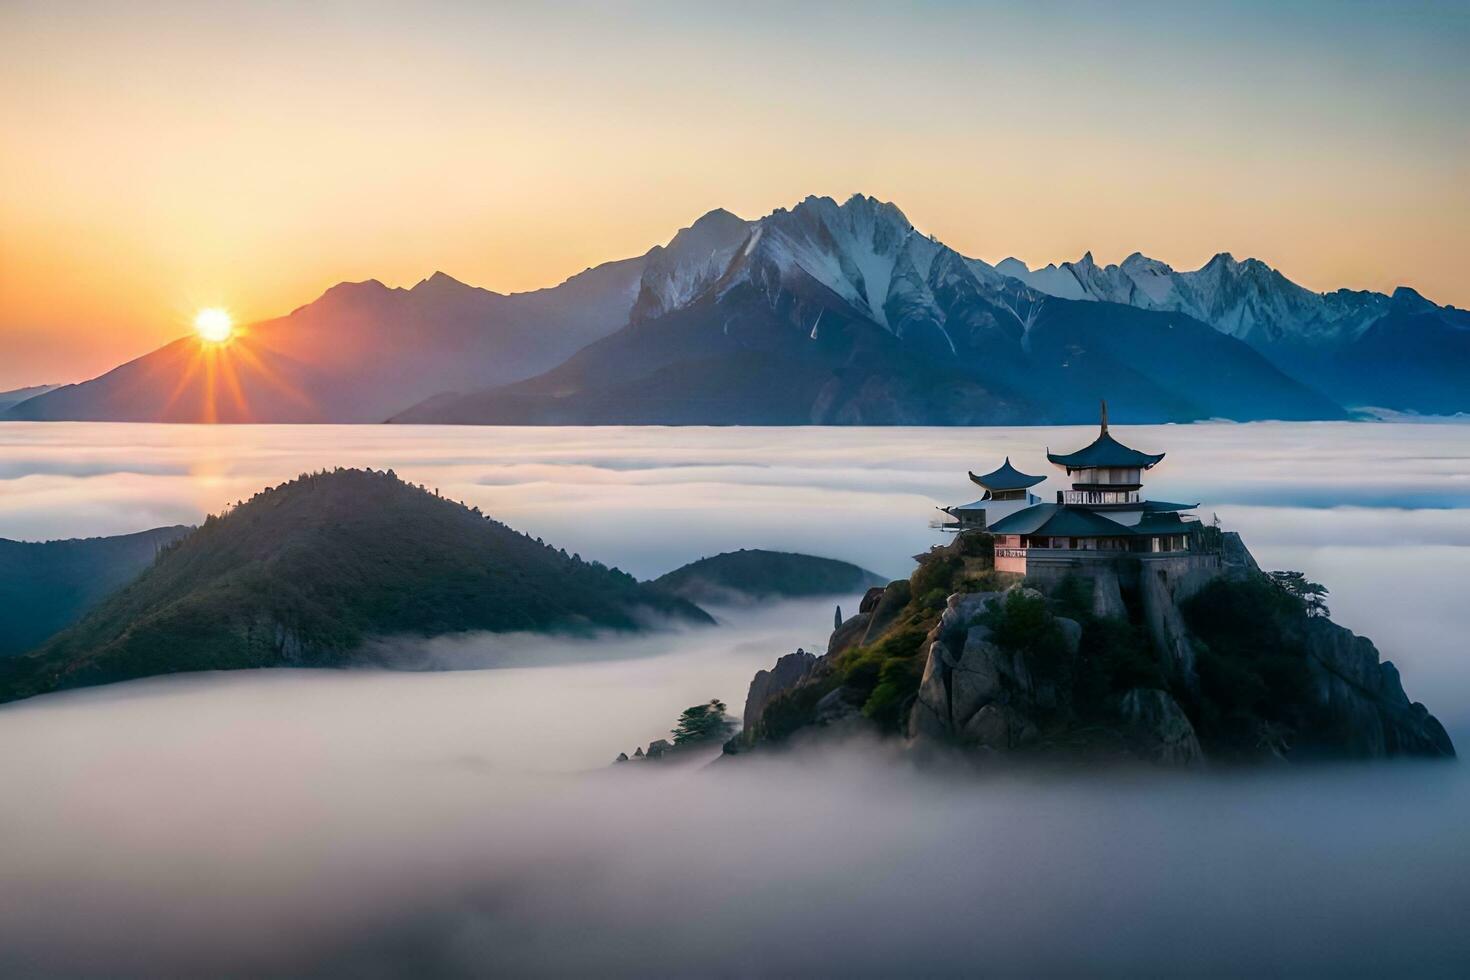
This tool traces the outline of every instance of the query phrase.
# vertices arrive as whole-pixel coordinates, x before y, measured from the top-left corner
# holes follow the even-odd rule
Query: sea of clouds
[[[721,696],[738,711],[752,672],[798,646],[822,648],[838,598],[718,611],[721,627],[576,641],[482,635],[435,640],[410,653],[494,668],[446,672],[262,671],[157,679],[0,706],[0,975],[797,975],[1079,974],[1465,975],[1470,957],[1462,911],[1470,904],[1470,784],[1459,765],[1395,764],[1245,775],[1069,774],[991,776],[914,766],[876,744],[682,767],[608,766],[614,755],[666,734],[680,708]],[[554,543],[648,576],[725,547],[780,547],[846,558],[898,577],[930,542],[934,504],[973,499],[964,471],[1011,460],[1041,473],[1040,447],[1071,448],[1092,436],[1085,430],[452,429],[59,425],[0,426],[0,535],[27,539],[118,532],[187,521],[305,469],[335,465],[388,466]],[[1463,748],[1470,744],[1470,677],[1463,638],[1470,626],[1470,426],[1270,425],[1123,428],[1125,442],[1171,453],[1149,486],[1157,498],[1204,502],[1271,567],[1298,567],[1331,586],[1335,619],[1372,637]]]

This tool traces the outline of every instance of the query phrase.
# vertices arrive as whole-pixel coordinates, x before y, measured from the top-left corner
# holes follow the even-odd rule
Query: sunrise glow
[[[229,340],[233,334],[233,319],[226,310],[219,308],[207,308],[199,310],[194,319],[194,327],[197,334],[204,341],[210,343],[222,343]]]

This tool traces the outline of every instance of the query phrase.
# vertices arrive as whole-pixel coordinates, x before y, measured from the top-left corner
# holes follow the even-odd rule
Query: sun
[[[233,321],[229,313],[221,308],[205,308],[198,311],[194,319],[194,327],[199,337],[206,342],[219,344],[229,340],[233,333]]]

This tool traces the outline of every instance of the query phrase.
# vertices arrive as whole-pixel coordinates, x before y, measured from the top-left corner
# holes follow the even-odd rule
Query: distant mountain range
[[[59,385],[36,385],[5,391],[0,391],[0,413],[22,402],[56,389]]]
[[[373,282],[340,285],[285,317],[255,324],[225,348],[209,350],[185,338],[88,382],[37,394],[0,411],[11,419],[484,423],[980,424],[1066,422],[1089,420],[1103,395],[1120,421],[1344,418],[1350,406],[1443,414],[1470,409],[1470,313],[1435,305],[1411,290],[1310,292],[1257,260],[1218,255],[1198,271],[1180,272],[1140,254],[1102,268],[1090,258],[1035,270],[1012,258],[995,265],[964,256],[916,230],[897,207],[858,194],[843,204],[815,196],[753,222],[716,209],[642,256],[597,266],[554,288],[508,296],[474,288],[439,273],[408,290]]]
[[[1031,271],[1013,257],[996,265],[998,271],[1050,296],[1078,300],[1122,304],[1141,309],[1183,313],[1251,345],[1284,370],[1346,405],[1384,407],[1430,413],[1451,413],[1470,410],[1470,313],[1450,307],[1441,308],[1408,287],[1400,287],[1391,294],[1341,289],[1327,293],[1310,292],[1258,260],[1237,261],[1228,253],[1218,254],[1197,271],[1182,272],[1135,252],[1120,264],[1098,267],[1089,252],[1080,261]]]

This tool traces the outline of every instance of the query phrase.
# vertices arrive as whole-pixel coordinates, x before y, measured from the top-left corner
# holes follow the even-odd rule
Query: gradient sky
[[[224,305],[245,321],[285,313],[343,279],[409,285],[439,269],[488,289],[517,290],[552,284],[594,263],[640,253],[715,206],[752,218],[813,193],[842,197],[859,190],[897,203],[918,226],[966,254],[994,261],[1013,254],[1034,265],[1093,254],[1115,262],[1136,249],[1187,269],[1222,251],[1264,259],[1311,289],[1415,287],[1436,301],[1470,307],[1470,5],[1328,3],[1200,5],[1144,4],[807,4],[387,5],[339,2],[98,4],[4,0],[0,27],[0,387],[86,378],[183,333],[198,306]]]

